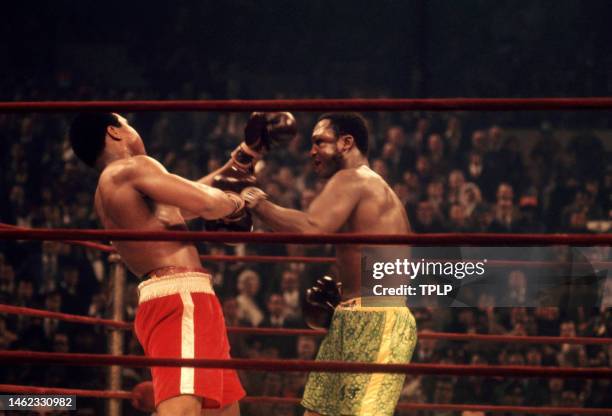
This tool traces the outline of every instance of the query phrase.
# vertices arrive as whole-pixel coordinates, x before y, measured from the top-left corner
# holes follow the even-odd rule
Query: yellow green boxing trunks
[[[336,309],[327,335],[321,345],[316,360],[321,361],[333,360],[351,362],[392,363],[406,363],[410,362],[417,340],[416,322],[409,309],[404,306],[375,307],[363,306],[361,297],[340,304]],[[325,373],[311,372],[308,378],[302,403],[306,409],[324,415],[347,415],[376,416],[393,415],[405,378],[404,374]]]

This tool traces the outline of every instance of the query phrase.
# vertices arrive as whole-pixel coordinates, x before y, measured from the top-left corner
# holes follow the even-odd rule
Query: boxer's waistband
[[[172,276],[181,273],[193,273],[212,274],[207,269],[200,267],[170,266],[165,266],[150,271],[143,275],[143,279],[156,278],[167,276]]]
[[[138,284],[139,304],[157,298],[183,293],[206,293],[215,295],[212,283],[212,277],[206,270],[183,267],[175,268],[163,268],[164,272],[160,274],[155,273],[161,268],[147,274],[150,278]],[[165,269],[174,269],[173,272]]]
[[[346,309],[351,310],[349,309],[371,310],[373,311],[381,309],[398,308],[396,307],[406,308],[406,297],[402,296],[365,296],[361,297],[356,297],[341,302],[336,308],[343,310]]]

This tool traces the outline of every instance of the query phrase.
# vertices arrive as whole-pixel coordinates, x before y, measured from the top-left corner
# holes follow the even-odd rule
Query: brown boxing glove
[[[268,113],[260,112],[254,112],[251,115],[245,127],[244,134],[244,140],[232,153],[232,160],[235,167],[240,170],[247,172],[252,172],[254,164],[257,160],[261,158],[263,152],[273,147],[287,143],[294,138],[297,133],[296,121],[293,115],[288,112],[272,112]]]
[[[232,164],[228,164],[214,176],[212,181],[211,186],[222,190],[235,197],[242,202],[240,195],[241,191],[245,188],[254,186],[256,183],[256,178],[251,172],[238,170]],[[207,231],[240,231],[247,232],[252,231],[253,226],[251,214],[245,209],[243,205],[229,216],[218,220],[209,220],[205,221],[205,227]]]
[[[314,286],[307,290],[305,301],[303,304],[303,316],[306,323],[310,328],[319,330],[329,328],[335,309],[341,301],[341,283],[328,276],[324,276],[316,281]]]

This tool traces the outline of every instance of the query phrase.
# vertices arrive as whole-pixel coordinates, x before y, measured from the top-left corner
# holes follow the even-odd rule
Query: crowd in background
[[[547,2],[473,1],[470,7],[439,1],[376,2],[190,1],[148,3],[111,1],[95,8],[88,2],[7,3],[0,31],[0,50],[6,62],[0,82],[0,101],[50,100],[215,99],[350,97],[559,97],[611,95],[612,83],[609,19],[612,3],[604,1],[568,1],[555,3],[554,11]],[[371,130],[370,166],[387,180],[405,205],[415,233],[449,232],[572,233],[610,232],[612,209],[612,171],[609,142],[595,130],[610,131],[611,120],[607,112],[532,112],[446,113],[401,112],[365,114]],[[0,124],[0,222],[27,227],[99,228],[91,206],[97,175],[75,160],[66,139],[69,114],[1,114]],[[111,264],[105,252],[56,242],[0,241],[0,303],[108,318],[112,308]],[[473,308],[423,307],[413,309],[419,330],[491,334],[612,337],[612,290],[601,287],[593,308],[576,305],[529,307],[526,297],[539,270],[514,270],[502,270],[513,307],[495,308],[485,297]],[[212,273],[228,326],[275,327],[305,327],[300,314],[305,288],[331,268],[328,264],[206,262]],[[612,407],[610,380],[408,376],[401,400],[411,402]],[[222,165],[240,140],[247,113],[142,113],[126,115],[144,139],[149,153],[173,172],[194,180]],[[413,363],[518,364],[581,367],[612,367],[611,346],[451,342],[420,339],[414,352]],[[296,113],[300,135],[284,148],[274,149],[258,167],[258,181],[274,202],[305,210],[322,186],[308,164],[309,139],[317,114]],[[94,353],[106,353],[109,330],[46,319],[0,314],[0,349]],[[0,383],[105,389],[107,372],[96,367],[1,366]],[[321,339],[309,337],[260,337],[231,334],[232,356],[313,359]],[[241,372],[248,395],[301,397],[306,374]],[[334,255],[334,247],[200,245],[200,253],[221,254]],[[242,405],[244,415],[301,415],[297,406]],[[138,277],[129,275],[125,288],[125,320],[132,321],[137,305]],[[79,414],[103,415],[104,402],[96,399],[78,399]],[[123,368],[124,389],[150,378],[148,370]],[[125,354],[143,353],[134,335],[124,332]],[[610,259],[610,247],[590,252],[588,260]],[[397,412],[403,414],[450,415],[454,412]],[[195,219],[189,228],[200,231],[204,222]],[[124,414],[135,414],[127,402]]]
[[[465,114],[367,114],[371,132],[370,166],[386,179],[405,205],[415,233],[447,232],[572,233],[594,232],[612,219],[612,169],[601,139],[585,132],[562,144],[551,129],[540,130],[533,144],[513,134],[512,125],[502,126]],[[0,116],[0,152],[2,156],[0,222],[27,227],[99,228],[91,203],[97,175],[75,159],[65,138],[69,117],[44,115]],[[2,242],[0,253],[0,303],[109,318],[112,291],[110,275],[114,266],[98,250],[55,242]],[[301,312],[304,291],[315,279],[330,271],[330,265],[290,263],[269,264],[208,262],[205,266],[211,270],[228,326],[304,328]],[[591,380],[408,376],[401,401],[417,402],[610,407],[609,380]],[[140,131],[150,155],[161,161],[170,171],[195,180],[222,164],[241,139],[246,113],[129,114],[130,122]],[[415,307],[418,330],[492,334],[612,337],[612,321],[609,308],[521,307],[520,299],[514,308],[495,308],[485,302],[474,308]],[[413,363],[518,364],[581,367],[609,367],[612,363],[612,349],[608,346],[467,343],[421,339],[414,353]],[[288,146],[272,150],[257,168],[258,182],[272,200],[284,206],[305,210],[323,185],[309,167],[309,133],[316,120],[316,114],[297,113],[300,133]],[[106,353],[108,330],[46,319],[0,315],[0,348],[42,351]],[[106,373],[98,368],[74,367],[4,366],[1,371],[2,383],[104,389]],[[312,337],[263,337],[231,334],[233,357],[314,359],[319,340]],[[300,397],[307,375],[300,373],[253,373],[240,374],[249,395]],[[334,255],[332,246],[310,247],[294,245],[231,246],[200,244],[201,253],[222,254]],[[287,405],[244,405],[244,415],[293,415],[299,408]],[[125,320],[133,319],[137,305],[137,278],[130,275],[125,288]],[[529,285],[529,276],[521,271],[508,269],[508,276],[519,296]],[[123,385],[128,388],[149,377],[147,370],[123,369]],[[140,346],[131,332],[125,332],[125,354],[142,354]],[[100,414],[100,402],[84,400],[82,408]],[[610,259],[606,247],[597,253],[599,259]],[[201,220],[190,223],[190,229],[203,229]]]

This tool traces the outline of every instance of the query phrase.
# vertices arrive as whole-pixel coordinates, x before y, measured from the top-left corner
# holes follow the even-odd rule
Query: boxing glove
[[[244,134],[244,140],[231,154],[233,165],[236,169],[246,172],[252,172],[254,164],[261,158],[263,151],[289,142],[297,133],[296,121],[293,115],[288,112],[273,112],[269,113],[255,112],[251,115],[245,127]]]
[[[207,231],[231,231],[250,232],[253,228],[253,222],[250,212],[246,209],[244,201],[240,195],[241,189],[249,185],[254,182],[254,177],[244,178],[226,176],[220,173],[213,178],[212,186],[223,190],[236,201],[236,210],[229,215],[223,218],[215,220],[205,220],[205,227]]]
[[[316,281],[314,286],[307,290],[305,301],[303,304],[303,316],[306,323],[311,329],[325,329],[329,328],[335,309],[341,301],[341,283],[328,276],[324,276]]]

